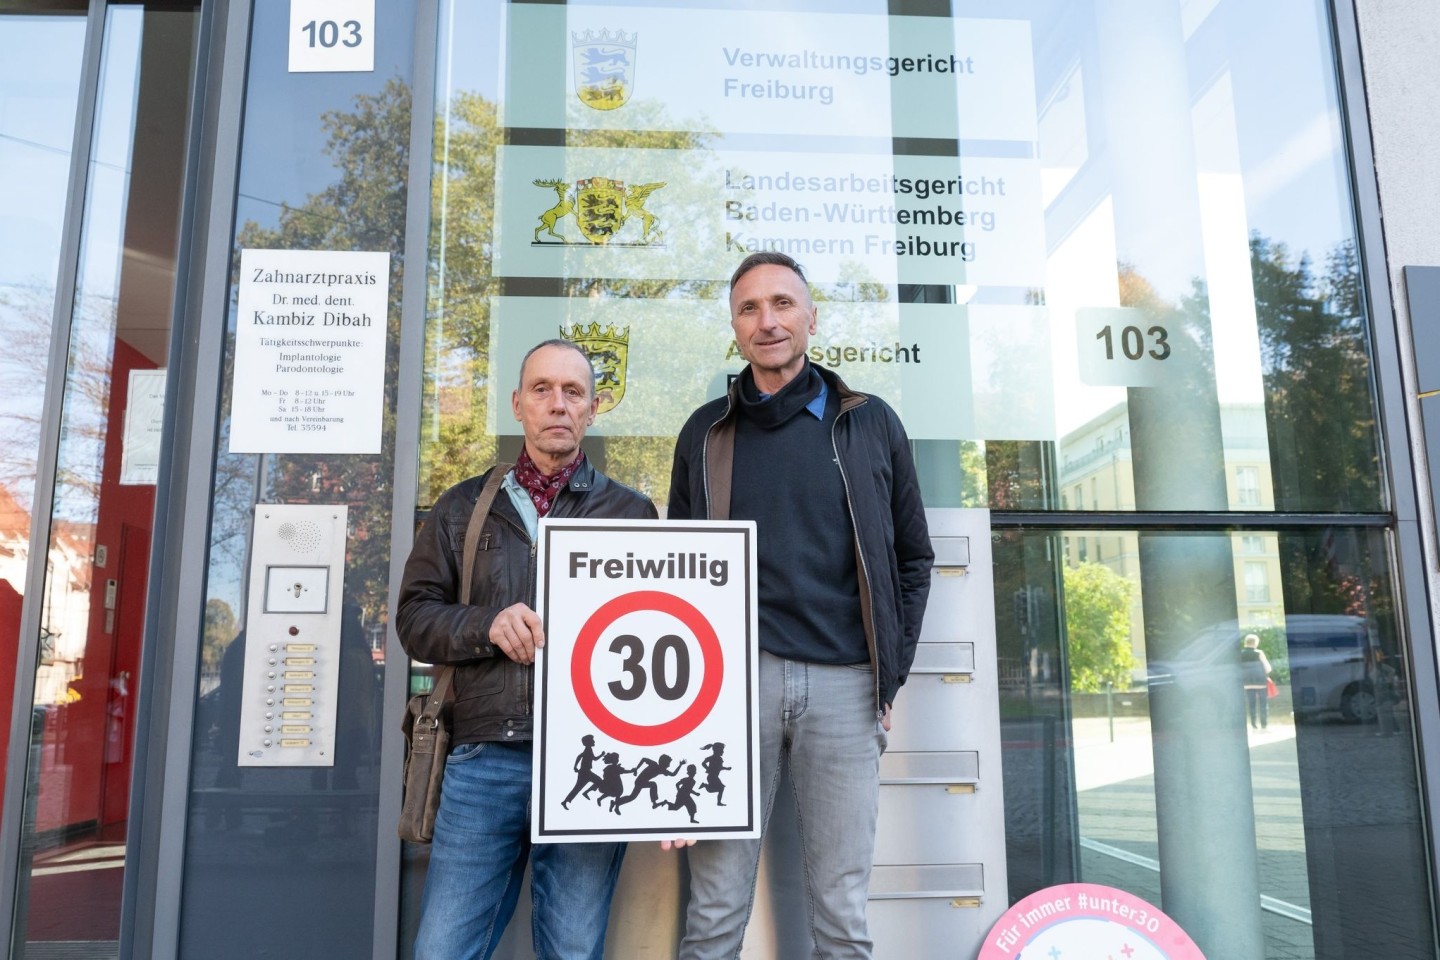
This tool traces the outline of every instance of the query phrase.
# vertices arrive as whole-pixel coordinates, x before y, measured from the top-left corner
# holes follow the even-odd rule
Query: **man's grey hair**
[[[525,354],[520,365],[518,384],[517,389],[523,392],[525,370],[529,360],[534,353],[543,348],[550,347],[559,347],[569,349],[577,353],[591,369],[591,375],[588,381],[589,385],[589,398],[593,400],[596,394],[595,378],[589,355],[578,345],[572,341],[560,338],[553,338],[540,342],[528,350]]]
[[[809,285],[802,268],[799,263],[786,254],[774,251],[760,251],[749,254],[742,260],[733,273],[730,279],[730,286],[731,290],[746,273],[760,266],[767,265],[781,266],[794,272],[805,285],[808,293]]]

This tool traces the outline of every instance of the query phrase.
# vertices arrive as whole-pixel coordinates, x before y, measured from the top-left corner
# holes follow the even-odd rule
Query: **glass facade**
[[[19,642],[34,505],[34,487],[42,427],[42,398],[34,386],[44,383],[49,357],[64,216],[85,31],[85,18],[73,15],[42,15],[37,11],[0,17],[0,72],[0,169],[7,182],[28,184],[26,190],[6,191],[0,198],[0,337],[9,347],[0,355],[0,485],[0,649],[0,726],[8,735]]]
[[[1012,899],[1057,882],[1080,879],[1120,887],[1159,904],[1192,931],[1201,904],[1245,883],[1266,957],[1430,956],[1433,952],[1423,833],[1404,642],[1397,622],[1387,534],[1377,529],[1334,526],[1246,534],[1275,555],[1264,566],[1274,572],[1274,619],[1265,626],[1255,616],[1196,622],[1164,637],[1152,625],[1169,602],[1139,595],[1124,573],[1124,553],[1106,563],[1065,561],[1064,539],[1139,543],[1127,560],[1143,586],[1150,561],[1230,549],[1231,534],[1130,531],[1005,531],[996,542],[996,603],[1002,701],[1008,863]],[[1239,653],[1244,635],[1254,632],[1273,669],[1276,694],[1248,704]],[[1132,602],[1145,618],[1144,650],[1130,648]],[[1188,877],[1219,867],[1225,886],[1192,885]]]
[[[382,718],[380,692],[385,662],[399,306],[403,291],[413,12],[409,4],[376,4],[376,70],[371,73],[297,73],[288,71],[286,36],[291,26],[288,5],[259,3],[254,8],[245,101],[247,121],[242,137],[234,239],[236,256],[226,329],[201,671],[195,692],[197,703],[179,947],[182,956],[254,957],[254,912],[232,909],[238,898],[267,918],[266,943],[283,944],[282,954],[366,956],[372,939]],[[255,402],[234,376],[237,350],[239,259],[241,250],[322,250],[391,252],[386,311],[381,435],[375,456],[232,453],[231,430],[239,405]],[[336,505],[347,508],[334,751],[328,762],[306,768],[243,765],[238,752],[246,686],[247,605],[257,504]],[[315,899],[296,898],[294,884],[301,884]],[[273,334],[308,332],[271,328]],[[381,385],[352,383],[359,390]]]
[[[684,13],[572,3],[565,18],[532,5],[458,4],[445,12],[440,54],[422,504],[515,433],[492,409],[505,390],[488,379],[492,356],[506,355],[506,332],[596,322],[629,328],[627,383],[599,447],[622,450],[615,468],[648,493],[666,490],[668,438],[690,399],[713,394],[712,371],[738,366],[725,338],[722,270],[752,248],[785,249],[810,267],[827,307],[816,355],[857,384],[887,396],[907,418],[932,503],[1013,510],[1374,512],[1385,509],[1363,301],[1330,42],[1323,5],[1151,4],[1143,17],[1105,5],[1036,5],[1027,15],[961,2],[946,19],[924,5],[791,6],[773,16],[715,4]],[[558,82],[560,39],[627,16],[652,39],[637,45],[634,104],[579,114]],[[648,234],[635,222],[595,252],[574,212],[574,187],[505,172],[507,161],[533,169],[636,168],[631,177],[671,177],[643,207],[655,220]],[[939,55],[913,37],[937,30],[962,71],[947,100],[899,103],[901,95],[934,94],[921,67],[890,80],[853,52],[874,49],[877,64]],[[812,64],[774,71],[823,99],[791,111],[741,95],[766,57]],[[708,64],[692,77],[667,58],[711,17],[732,21]],[[674,313],[719,328],[700,348],[662,340]],[[879,250],[914,241],[970,244],[951,259]]]
[[[1315,3],[988,4],[793,4],[765,12],[750,5],[444,4],[437,78],[420,506],[519,442],[504,405],[516,350],[557,332],[582,344],[612,386],[586,450],[611,473],[663,501],[674,429],[741,366],[729,340],[723,277],[749,250],[782,249],[806,266],[821,298],[814,359],[890,401],[907,421],[929,506],[989,506],[994,527],[1010,900],[1068,881],[1109,882],[1165,906],[1212,956],[1330,957],[1375,955],[1353,933],[1379,904],[1351,886],[1331,847],[1379,828],[1417,919],[1386,948],[1419,956],[1433,952],[1411,727],[1385,535],[1370,524],[1388,508],[1357,244],[1327,10]],[[1383,827],[1369,804],[1346,804],[1348,752],[1375,762],[1392,750]],[[1241,675],[1241,638],[1253,631],[1270,658],[1278,693],[1249,704]],[[586,223],[606,181],[625,195],[619,227]],[[1336,514],[1325,529],[1266,527],[1263,515]],[[1163,526],[1134,529],[1118,518],[1070,529],[1066,516],[1145,515]],[[581,61],[621,51],[626,71]],[[1163,529],[1179,513],[1189,531]]]
[[[28,665],[34,684],[14,952],[41,951],[56,941],[118,942],[128,826],[140,659],[158,464],[164,439],[161,424],[179,241],[180,176],[186,152],[186,116],[194,52],[195,12],[185,4],[114,6],[105,14],[91,137],[87,147],[72,300],[36,284],[35,271],[62,277],[56,221],[6,238],[19,252],[9,261],[31,277],[14,316],[33,325],[12,332],[22,349],[8,357],[14,375],[5,402],[14,412],[29,411],[32,438],[44,421],[34,416],[44,395],[48,297],[58,298],[56,338],[66,349],[37,662]],[[20,143],[34,154],[50,144],[50,176],[38,175],[39,197],[15,195],[18,210],[38,211],[63,199],[62,187],[71,177],[68,144],[56,151],[54,142],[73,135],[80,64],[73,56],[49,62],[49,101],[22,102],[12,116],[33,125],[31,139]],[[57,50],[78,53],[86,22],[80,17],[2,18],[0,32],[15,41],[14,62],[23,65],[48,49],[42,31],[62,33]]]
[[[375,4],[373,70],[300,71],[293,60],[296,4],[227,4],[223,50],[244,67],[200,91],[207,26],[200,4],[45,4],[0,11],[0,171],[27,188],[0,193],[0,691],[34,682],[28,749],[6,772],[24,779],[11,953],[44,957],[55,941],[91,941],[106,955],[148,903],[126,850],[134,804],[164,795],[183,806],[170,864],[177,957],[320,956],[409,955],[427,854],[391,837],[399,689],[426,686],[429,668],[400,658],[389,622],[397,557],[441,491],[521,449],[507,401],[524,349],[558,334],[590,354],[602,406],[584,447],[596,466],[665,506],[674,436],[688,414],[742,368],[729,328],[726,278],[746,252],[781,249],[806,266],[820,311],[810,357],[896,407],[909,431],[927,507],[988,510],[994,562],[994,631],[1000,720],[1005,822],[972,827],[1002,834],[1010,904],[1056,883],[1107,883],[1162,907],[1213,957],[1333,960],[1437,956],[1420,726],[1429,700],[1399,588],[1402,521],[1383,445],[1377,336],[1362,246],[1331,2],[966,0],[528,2],[472,0]],[[316,376],[314,386],[373,397],[379,423],[360,450],[241,438],[267,385],[251,382],[253,291],[243,257],[324,253],[389,255],[373,375]],[[245,756],[249,666],[261,518],[269,506],[344,508],[333,753],[320,763],[256,764]],[[206,384],[216,386],[211,494],[189,536],[203,540],[203,572],[151,568],[160,463],[177,439],[162,432],[173,319],[224,334],[171,404],[194,404],[209,430]],[[225,241],[225,315],[185,315],[175,302],[187,244],[185,203],[234,204]],[[196,585],[204,620],[172,640],[198,663],[194,677],[143,676],[148,601],[159,578]],[[134,768],[142,697],[194,718],[185,763],[153,774]],[[212,133],[187,126],[200,93],[228,104],[212,122],[239,133],[234,182],[189,202],[181,187],[214,165]],[[622,893],[610,956],[667,956],[669,931]],[[308,394],[278,412],[321,423],[328,411]],[[521,929],[499,955],[527,957]]]

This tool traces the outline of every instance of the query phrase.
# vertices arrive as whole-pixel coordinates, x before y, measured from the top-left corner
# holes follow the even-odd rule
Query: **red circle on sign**
[[[571,679],[577,702],[588,719],[602,732],[617,740],[637,746],[653,746],[677,740],[693,731],[707,716],[718,700],[723,676],[723,654],[718,637],[706,618],[697,608],[676,596],[658,591],[635,591],[607,601],[591,615],[578,634],[571,662]],[[665,613],[682,622],[695,636],[700,646],[704,667],[704,677],[698,694],[689,707],[671,721],[653,725],[634,724],[616,716],[600,701],[593,682],[592,661],[601,633],[622,616],[643,610]]]

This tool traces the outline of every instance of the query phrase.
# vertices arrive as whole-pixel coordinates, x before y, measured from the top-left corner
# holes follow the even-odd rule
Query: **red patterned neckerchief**
[[[573,460],[552,476],[543,475],[523,447],[514,468],[515,479],[527,492],[536,508],[538,516],[543,517],[547,515],[559,493],[568,483],[585,459],[583,451]]]

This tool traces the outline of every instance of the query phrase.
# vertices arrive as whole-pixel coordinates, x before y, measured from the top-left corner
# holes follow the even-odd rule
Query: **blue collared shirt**
[[[511,501],[523,522],[532,543],[538,539],[538,512],[528,492],[516,480],[513,467],[505,476],[502,482],[502,487],[508,495]]]

